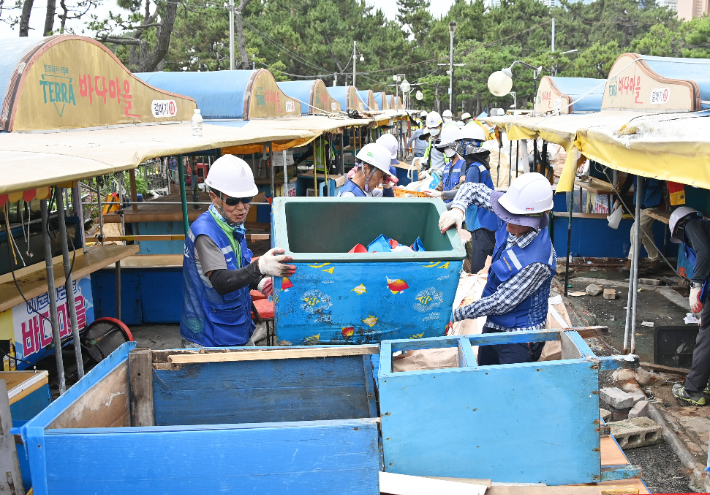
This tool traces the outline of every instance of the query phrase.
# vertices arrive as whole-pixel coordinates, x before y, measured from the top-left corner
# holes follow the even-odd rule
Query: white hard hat
[[[482,127],[477,124],[464,126],[460,131],[460,139],[477,140],[482,141],[486,140],[484,131]]]
[[[210,167],[208,174],[205,180],[205,184],[212,189],[219,191],[230,197],[239,198],[253,197],[257,195],[258,191],[251,168],[245,161],[233,155],[224,155],[216,160]]]
[[[461,130],[458,126],[451,124],[444,126],[440,136],[440,144],[437,144],[436,147],[440,151],[448,147],[452,147],[455,143],[460,137]]]
[[[527,173],[513,180],[507,192],[500,197],[498,201],[502,207],[510,213],[517,215],[527,215],[545,212],[553,209],[553,192],[549,181],[541,173]]]
[[[440,114],[434,111],[428,113],[426,119],[426,127],[430,129],[436,127],[440,126],[443,122],[442,118]]]
[[[701,218],[702,216],[698,211],[692,208],[683,206],[685,207],[680,207],[673,211],[670,217],[669,224],[671,235],[671,241],[675,243],[682,243],[683,241],[677,237],[676,227],[679,222],[685,218],[691,215]]]
[[[396,159],[399,148],[399,144],[397,138],[391,134],[384,134],[376,140],[376,144],[381,144],[389,150],[391,155],[391,159]]]
[[[371,143],[364,146],[356,155],[357,159],[374,167],[382,171],[387,175],[391,175],[390,172],[390,151],[383,145],[375,143]]]
[[[451,110],[447,109],[442,113],[442,117],[447,118],[452,118],[453,116]]]
[[[420,114],[420,118],[426,118],[428,113],[426,111],[422,111]]]
[[[472,117],[470,113],[466,112],[464,112],[461,116],[461,120],[463,121],[467,119],[471,119]]]

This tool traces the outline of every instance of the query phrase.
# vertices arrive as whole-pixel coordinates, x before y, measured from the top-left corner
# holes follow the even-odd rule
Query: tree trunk
[[[66,21],[68,16],[68,9],[66,5],[65,0],[60,0],[60,4],[62,11],[62,15],[61,13],[59,17],[60,19],[60,34],[64,33]]]
[[[170,40],[177,13],[178,2],[166,2],[164,13],[161,16],[161,26],[158,33],[156,46],[152,53],[147,54],[147,44],[145,51],[141,45],[141,53],[138,72],[152,72],[163,59],[168,52]]]
[[[53,30],[54,20],[56,13],[56,0],[47,0],[47,4],[44,29],[43,35],[47,36],[51,35]]]
[[[30,18],[32,11],[34,0],[25,0],[23,4],[22,11],[20,18],[19,25],[19,37],[28,37],[29,31],[29,26]]]
[[[246,51],[243,24],[243,12],[251,0],[240,0],[239,6],[235,10],[236,32],[238,45],[241,61],[241,69],[245,70],[249,70],[249,62],[248,55]]]

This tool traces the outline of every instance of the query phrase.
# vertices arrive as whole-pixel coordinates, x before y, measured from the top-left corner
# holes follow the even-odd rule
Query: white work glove
[[[259,283],[257,287],[258,291],[264,295],[268,297],[273,295],[273,283],[271,277],[264,277]]]
[[[277,247],[268,251],[262,256],[259,258],[258,263],[259,270],[262,275],[269,276],[287,277],[293,275],[296,270],[296,265],[288,265],[284,263],[293,260],[292,256],[280,255],[286,251],[282,248]]]
[[[428,179],[430,176],[428,172],[426,171],[422,171],[418,173],[418,180],[421,181]]]
[[[702,292],[702,286],[698,287],[691,287],[690,291],[689,300],[690,307],[691,311],[695,314],[699,314],[703,308],[703,304],[700,300],[701,290]]]
[[[453,208],[441,214],[439,221],[439,227],[442,234],[455,225],[457,230],[461,229],[464,219],[464,213],[457,208]]]
[[[436,198],[441,198],[443,193],[441,191],[433,190],[427,190],[423,192],[429,197]]]

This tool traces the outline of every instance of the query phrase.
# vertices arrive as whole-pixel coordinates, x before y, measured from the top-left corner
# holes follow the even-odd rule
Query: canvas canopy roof
[[[373,111],[380,110],[375,99],[374,94],[372,90],[358,90],[357,93],[359,98],[364,102],[366,111]]]
[[[259,69],[254,71],[244,70],[228,70],[213,72],[165,72],[137,73],[136,75],[148,83],[165,90],[187,95],[195,99],[204,119],[239,119],[248,120],[262,118],[281,118],[301,115],[301,102],[286,95],[278,86],[273,76],[268,70]]]
[[[704,59],[655,57],[630,53],[625,53],[618,57],[611,69],[602,104],[602,109],[629,109],[662,112],[695,111],[710,108],[710,60]]]
[[[329,94],[328,89],[324,82],[319,79],[314,80],[281,82],[277,83],[280,89],[287,95],[298,100],[301,104],[301,115],[341,112],[341,104]]]
[[[354,86],[334,86],[328,88],[330,95],[339,102],[343,111],[352,110],[356,110],[361,112],[365,110],[364,102],[360,99]]]
[[[600,111],[605,87],[605,80],[601,79],[544,76],[540,82],[534,106],[534,113],[540,114],[557,111],[562,114],[596,112]]]

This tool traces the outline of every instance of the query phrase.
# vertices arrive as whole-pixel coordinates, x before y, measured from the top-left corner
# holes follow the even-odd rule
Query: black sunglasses
[[[240,203],[247,204],[249,204],[253,199],[253,197],[238,198],[232,197],[224,197],[220,196],[221,198],[227,205],[231,206],[235,206]]]

